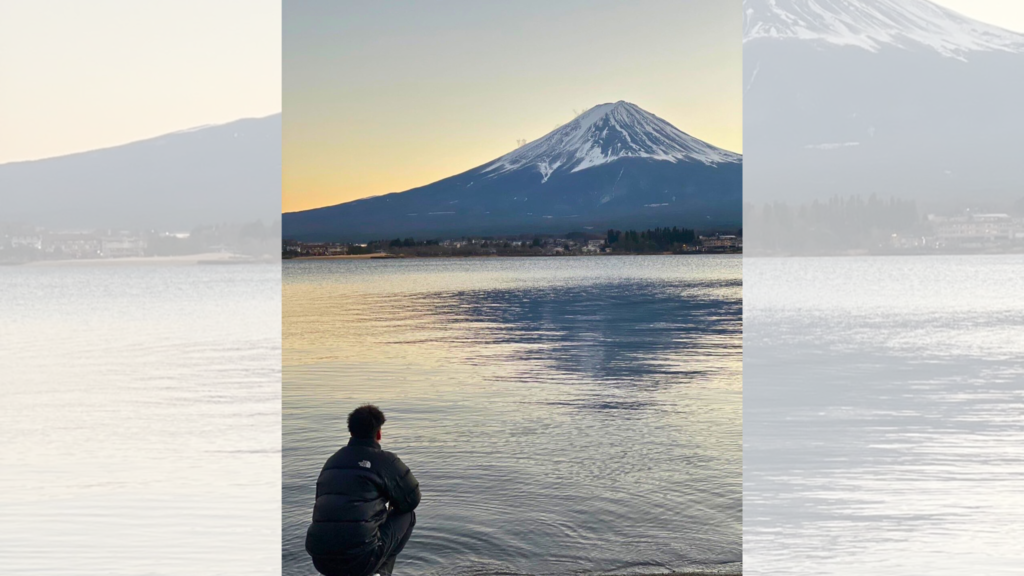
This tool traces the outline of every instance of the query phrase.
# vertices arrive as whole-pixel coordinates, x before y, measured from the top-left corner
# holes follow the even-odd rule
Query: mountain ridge
[[[160,134],[140,138],[116,144],[50,156],[20,160],[13,160],[5,162],[0,162],[0,167],[37,162],[41,162],[96,153],[137,145],[141,145],[148,142],[161,141],[173,137],[225,126],[252,121],[267,121],[281,116],[280,112],[262,116],[244,117],[220,123],[204,124]]]
[[[480,233],[528,233],[570,227],[575,229],[628,223],[636,225],[677,225],[701,223],[739,224],[742,156],[716,147],[691,136],[634,104],[622,101],[595,106],[561,127],[500,157],[463,172],[417,188],[315,209],[285,213],[283,222],[286,238],[379,239],[390,235]],[[723,189],[727,197],[735,196],[735,206],[726,210],[714,195]],[[641,213],[659,210],[665,214],[645,219]],[[686,222],[681,221],[680,210],[689,211]]]
[[[790,39],[821,42],[841,46],[852,46],[875,52],[887,45],[907,49],[916,46],[930,48],[947,57],[963,60],[971,53],[996,51],[1024,53],[1024,35],[970,18],[955,11],[925,0],[744,0],[744,43],[765,39]]]
[[[679,130],[671,124],[631,103],[621,101],[597,105],[579,115],[570,122],[537,139],[493,161],[482,171],[499,174],[531,164],[536,165],[545,182],[556,170],[569,168],[575,172],[627,157],[648,158],[673,162],[680,161],[698,161],[708,164],[739,161],[739,155],[713,146]],[[629,128],[643,124],[644,132],[638,132]],[[616,136],[609,138],[608,131],[617,132]]]
[[[113,146],[42,159],[9,162],[0,165],[0,201],[4,205],[3,220],[56,229],[113,228],[134,229],[187,230],[202,224],[250,221],[260,219],[270,223],[280,217],[281,132],[281,113],[258,118],[246,118],[212,126],[196,127]]]
[[[746,35],[744,42],[744,144],[747,154],[745,199],[755,203],[792,202],[803,203],[835,196],[876,195],[917,201],[922,210],[958,210],[968,206],[1006,206],[1019,199],[1024,167],[1019,161],[1024,123],[1019,103],[1024,100],[1024,52],[983,45],[984,33],[967,41],[955,31],[920,44],[911,38],[929,26],[907,15],[899,29],[886,29],[894,44],[878,43],[876,49],[826,41],[810,33],[803,37]],[[966,26],[965,30],[995,30],[999,36],[1012,39],[1012,48],[1023,35],[972,20],[924,0],[877,0],[870,2],[850,0],[828,4],[849,11],[850,7],[894,7],[909,15],[940,14]],[[821,0],[745,0],[747,29],[764,29],[766,9],[826,4]],[[838,25],[825,13],[811,10],[800,16],[803,28],[828,30]]]

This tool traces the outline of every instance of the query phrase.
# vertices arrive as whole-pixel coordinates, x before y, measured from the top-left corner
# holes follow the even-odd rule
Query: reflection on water
[[[82,266],[46,268],[8,267],[0,269],[0,476],[0,573],[11,574],[134,576],[142,574],[188,576],[199,574],[279,574],[280,407],[280,267],[267,265],[169,267],[165,266]]]
[[[602,257],[598,258],[287,262],[284,273],[284,574],[315,574],[301,546],[311,511],[315,479],[324,460],[346,440],[344,417],[357,403],[378,403],[388,416],[383,443],[408,462],[423,486],[424,498],[415,534],[398,566],[403,574],[663,572],[669,569],[737,570],[741,560],[741,259],[733,257]]]
[[[1019,256],[973,257],[750,259],[745,262],[744,525],[746,572],[757,575],[906,575],[1019,574],[1024,561],[1024,274],[1024,258]]]

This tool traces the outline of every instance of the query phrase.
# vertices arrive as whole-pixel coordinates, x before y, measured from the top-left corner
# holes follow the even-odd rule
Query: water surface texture
[[[271,265],[207,266],[79,265],[51,267],[0,267],[0,570],[4,575],[91,576],[280,574],[280,307],[280,267]]]
[[[741,259],[737,257],[662,256],[654,257],[529,258],[285,262],[284,270],[284,497],[284,575],[315,575],[302,546],[314,499],[315,480],[325,459],[347,440],[344,416],[359,403],[375,402],[387,413],[383,446],[398,453],[420,480],[424,496],[413,537],[400,559],[395,573],[412,575],[479,574],[663,573],[673,570],[739,571],[741,559]]]
[[[750,575],[891,576],[926,574],[940,576],[1020,574],[1024,561],[1024,262],[1023,256],[937,257],[750,259],[745,260],[744,435],[744,511],[745,569]]]

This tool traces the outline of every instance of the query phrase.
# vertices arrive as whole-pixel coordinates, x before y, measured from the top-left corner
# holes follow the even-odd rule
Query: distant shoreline
[[[283,258],[283,260],[336,260],[340,259],[345,260],[382,259],[386,259],[403,258],[404,256],[385,254],[376,254],[344,255],[314,256],[298,256]]]
[[[561,258],[627,256],[696,256],[719,255],[742,255],[742,252],[689,252],[679,253],[665,252],[633,253],[621,252],[619,253],[580,254],[467,254],[463,255],[455,254],[423,255],[384,254],[348,255],[324,256],[296,256],[282,259],[283,261],[298,260],[356,260],[379,259],[385,260],[398,259],[459,259],[482,258]]]
[[[999,256],[1020,255],[1024,254],[1024,248],[1004,251],[964,250],[909,251],[902,252],[898,251],[880,251],[858,250],[839,251],[819,253],[802,253],[780,252],[776,253],[752,252],[746,254],[746,258],[770,258],[779,259],[802,258],[846,258],[869,257],[918,257],[941,256]]]
[[[279,262],[279,259],[267,258],[261,259],[226,253],[203,253],[191,255],[111,258],[66,259],[62,260],[39,260],[11,264],[32,267],[69,267],[98,266],[107,267],[143,265],[176,266],[250,264]]]

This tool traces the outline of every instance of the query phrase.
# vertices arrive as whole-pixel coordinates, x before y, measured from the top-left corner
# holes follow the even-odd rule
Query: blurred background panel
[[[279,1],[43,1],[0,5],[0,391],[0,564],[5,574],[280,574],[280,291],[281,10]]]
[[[943,0],[745,0],[744,77],[745,196],[744,329],[744,557],[748,574],[1015,574],[1023,561],[1024,426],[1020,417],[1024,399],[1024,297],[1024,180],[1019,103],[1024,97],[1024,11],[1016,3]]]

